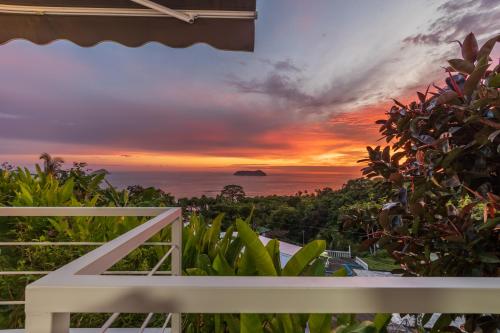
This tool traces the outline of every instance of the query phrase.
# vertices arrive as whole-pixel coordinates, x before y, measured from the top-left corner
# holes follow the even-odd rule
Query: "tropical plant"
[[[450,60],[446,70],[448,77],[444,89],[435,85],[436,91],[417,92],[418,100],[407,105],[397,101],[387,114],[387,119],[378,120],[381,134],[391,146],[374,148],[368,147],[368,165],[362,172],[369,177],[381,177],[392,189],[392,200],[383,206],[378,217],[379,230],[370,241],[386,248],[396,261],[402,265],[405,275],[420,276],[500,276],[500,254],[498,245],[500,228],[500,90],[500,66],[493,67],[489,56],[496,42],[500,42],[500,35],[493,37],[479,48],[475,37],[471,32],[460,45],[463,58]],[[491,332],[500,327],[499,317],[468,315],[465,329],[472,331],[479,327],[485,332]],[[447,323],[438,329],[444,330],[453,317],[447,316],[441,321]]]
[[[221,233],[223,215],[219,214],[210,224],[205,222],[203,218],[197,215],[192,215],[189,224],[184,230],[183,262],[185,274],[199,276],[325,276],[325,262],[321,255],[325,249],[325,242],[321,240],[315,240],[307,244],[298,252],[283,266],[280,260],[279,240],[272,240],[264,246],[255,232],[250,227],[250,217],[245,220],[238,219],[225,232]],[[217,315],[209,314],[185,315],[184,324],[185,332],[194,333],[226,333],[268,332],[273,333],[303,333],[308,326],[311,333],[332,332],[332,314],[326,314],[223,314]],[[383,314],[375,316],[374,322],[358,322],[354,316],[339,316],[337,321],[338,325],[337,331],[346,333],[351,332],[371,332],[375,333],[383,330],[390,320],[390,315]],[[335,275],[345,275],[341,271]]]
[[[49,154],[45,152],[40,155],[40,160],[43,160],[44,170],[44,171],[47,175],[51,175],[55,176],[59,172],[61,168],[64,163],[63,159],[59,157],[53,157]]]

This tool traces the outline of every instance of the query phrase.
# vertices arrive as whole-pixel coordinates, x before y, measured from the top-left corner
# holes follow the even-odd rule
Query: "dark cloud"
[[[5,95],[1,96],[2,108],[15,108],[18,117],[2,117],[0,124],[0,139],[17,139],[58,143],[89,145],[102,148],[160,152],[182,152],[208,155],[222,153],[228,156],[246,156],[260,149],[287,149],[287,142],[269,142],[262,139],[267,133],[287,125],[286,120],[278,118],[264,110],[247,110],[242,106],[241,111],[236,112],[229,108],[225,109],[212,106],[202,106],[196,109],[180,105],[154,106],[143,103],[133,104],[109,99],[97,98],[83,100],[79,97],[55,97],[52,104],[42,103],[34,99],[22,101]],[[0,109],[1,114],[6,114]]]
[[[296,72],[300,72],[303,70],[302,69],[298,67],[291,62],[291,60],[287,59],[288,60],[278,61],[274,63],[274,68],[279,71]]]
[[[304,70],[298,66],[290,59],[281,60],[277,61],[273,61],[268,59],[262,59],[261,62],[271,66],[274,70],[279,72],[296,73],[294,74],[300,73]]]
[[[306,92],[303,88],[303,83],[307,80],[301,76],[292,76],[288,74],[286,70],[280,70],[275,67],[274,70],[268,72],[264,78],[247,80],[233,75],[227,81],[241,93],[249,93],[266,95],[272,98],[278,98],[284,100],[301,111],[308,113],[319,113],[330,112],[337,107],[343,107],[350,103],[350,108],[357,107],[360,101],[372,99],[380,99],[384,94],[380,91],[374,89],[387,71],[389,66],[393,63],[395,59],[384,59],[370,64],[348,74],[343,76],[334,76],[326,86],[313,94]]]
[[[280,73],[276,71],[271,71],[264,79],[244,80],[240,79],[235,76],[229,78],[228,82],[240,92],[245,93],[251,93],[262,94],[285,99],[288,101],[301,104],[305,103],[310,104],[315,99],[302,91],[299,84],[299,80],[292,78],[285,74]]]
[[[478,36],[486,34],[493,35],[500,32],[500,3],[496,0],[449,0],[437,8],[442,15],[430,23],[428,31],[410,36],[404,39],[404,42],[408,44],[420,44],[437,45],[455,40],[462,40],[468,33],[473,32]]]

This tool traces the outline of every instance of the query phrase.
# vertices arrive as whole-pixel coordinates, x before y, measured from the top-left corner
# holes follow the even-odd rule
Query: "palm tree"
[[[42,153],[39,158],[39,159],[44,161],[44,171],[47,175],[51,175],[54,176],[61,171],[59,170],[64,162],[63,158],[57,157],[52,157],[50,154],[46,153]]]

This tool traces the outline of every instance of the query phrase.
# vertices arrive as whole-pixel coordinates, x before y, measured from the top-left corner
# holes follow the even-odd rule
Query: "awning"
[[[58,40],[68,40],[86,48],[105,41],[113,41],[131,47],[137,47],[149,42],[158,42],[171,47],[182,48],[198,43],[205,43],[219,49],[241,51],[253,51],[254,47],[256,8],[256,0],[0,0],[0,44],[17,39],[25,39],[37,44],[46,44]]]

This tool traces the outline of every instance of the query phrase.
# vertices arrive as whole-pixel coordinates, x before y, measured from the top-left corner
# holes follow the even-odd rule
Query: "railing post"
[[[26,312],[26,333],[70,333],[70,313],[34,313]]]
[[[172,246],[174,246],[174,249],[172,253],[172,275],[178,276],[182,276],[182,236],[183,228],[182,213],[179,208],[179,215],[176,220],[176,221],[172,223],[172,229],[171,233],[172,241]],[[181,313],[172,313],[171,333],[182,333],[182,317]]]

